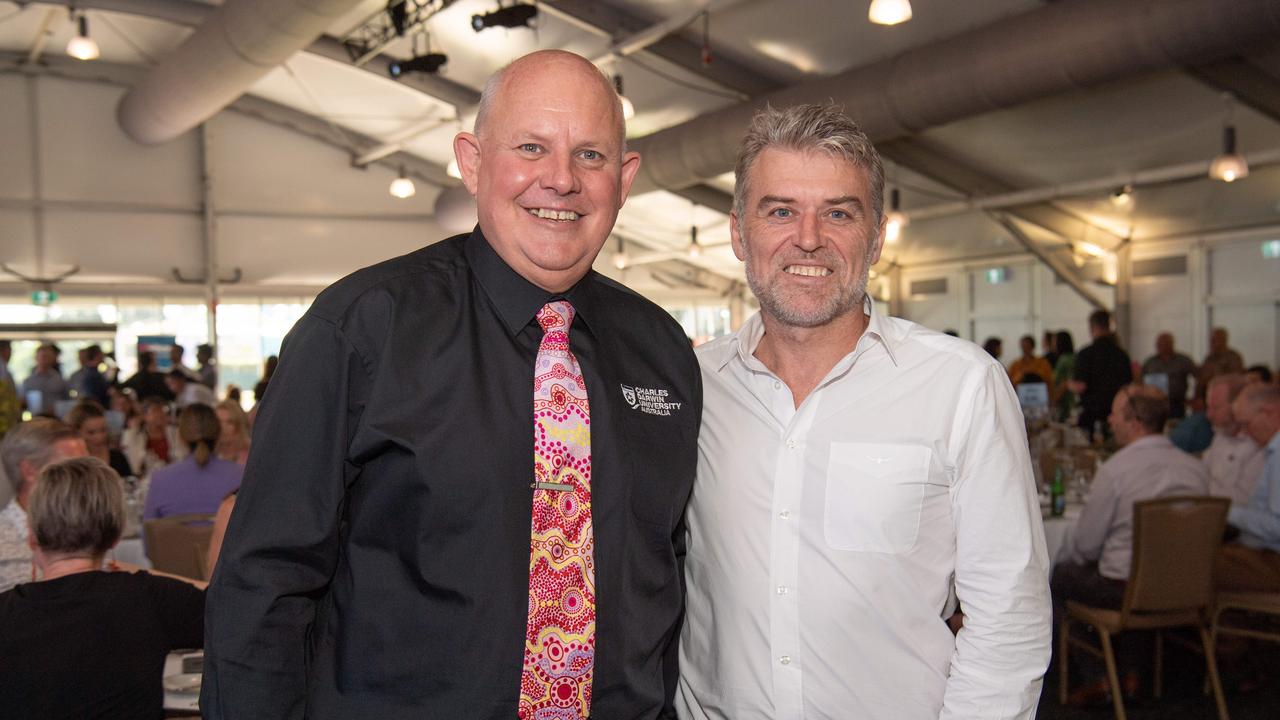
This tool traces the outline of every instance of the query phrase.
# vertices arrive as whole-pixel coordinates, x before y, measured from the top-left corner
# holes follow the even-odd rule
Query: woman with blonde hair
[[[243,471],[243,465],[217,457],[215,453],[221,432],[221,426],[217,415],[211,407],[201,404],[192,404],[182,410],[178,423],[179,436],[188,449],[188,455],[182,461],[158,470],[153,474],[145,505],[144,520],[176,515],[195,514],[213,514],[226,496],[239,487]]]
[[[243,466],[247,461],[250,445],[250,429],[248,416],[238,402],[228,399],[218,403],[215,409],[221,428],[216,453],[219,458],[235,462]]]
[[[30,540],[36,563],[43,572],[43,581],[22,584],[0,596],[0,658],[4,658],[4,678],[0,685],[0,717],[158,718],[163,715],[162,673],[166,656],[171,650],[203,646],[204,593],[190,584],[146,573],[104,572],[104,556],[118,542],[126,522],[122,481],[112,469],[96,458],[84,457],[53,464],[42,470],[29,502]]]

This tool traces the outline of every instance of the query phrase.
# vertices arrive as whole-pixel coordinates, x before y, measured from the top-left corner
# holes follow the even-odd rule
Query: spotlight
[[[78,19],[78,34],[71,39],[66,48],[67,55],[85,61],[97,59],[100,55],[99,45],[89,36],[86,15],[81,14]]]
[[[515,4],[505,7],[501,7],[488,13],[472,15],[471,26],[476,33],[488,28],[494,27],[517,28],[530,26],[530,21],[537,16],[538,12],[536,5],[526,4]]]
[[[414,183],[407,175],[406,171],[402,166],[399,176],[390,183],[389,190],[390,194],[395,197],[401,199],[405,199],[416,195],[416,188]]]
[[[692,226],[690,243],[686,251],[689,258],[694,259],[700,258],[702,254],[702,247],[698,240],[698,230],[697,226]]]
[[[1132,186],[1126,185],[1114,190],[1110,197],[1111,203],[1117,207],[1124,207],[1132,204]]]
[[[444,53],[430,53],[414,57],[408,60],[390,62],[387,69],[391,78],[398,79],[408,72],[420,72],[428,74],[435,74],[449,61]]]
[[[884,25],[894,25],[909,21],[912,17],[912,9],[909,0],[873,0],[870,5],[868,13],[869,20],[873,23]]]

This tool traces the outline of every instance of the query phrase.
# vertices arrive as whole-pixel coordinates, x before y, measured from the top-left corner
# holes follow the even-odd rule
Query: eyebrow
[[[824,199],[825,205],[851,205],[857,208],[861,209],[863,204],[861,200],[854,196],[847,195],[834,198]],[[758,207],[774,204],[791,204],[796,202],[795,198],[772,195],[766,195],[761,198],[758,204]]]

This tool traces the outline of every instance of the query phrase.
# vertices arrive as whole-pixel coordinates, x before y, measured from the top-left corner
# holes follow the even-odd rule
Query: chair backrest
[[[195,579],[203,579],[203,569],[200,562],[200,548],[207,548],[212,531],[213,515],[191,514],[149,520],[144,523],[144,536],[148,556],[154,569]]]
[[[1176,496],[1134,503],[1132,564],[1122,609],[1123,620],[1131,613],[1202,609],[1209,606],[1213,597],[1213,566],[1221,544],[1230,499],[1204,496]]]

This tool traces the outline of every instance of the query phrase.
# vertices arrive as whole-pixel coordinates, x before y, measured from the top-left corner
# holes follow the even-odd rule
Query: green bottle
[[[1051,515],[1055,517],[1064,515],[1066,501],[1064,483],[1064,473],[1062,468],[1059,464],[1055,469],[1054,475],[1050,490],[1051,496]]]

